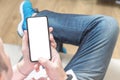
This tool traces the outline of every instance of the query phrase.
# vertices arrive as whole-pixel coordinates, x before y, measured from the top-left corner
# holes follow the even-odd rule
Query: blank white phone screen
[[[47,17],[31,17],[33,18],[28,18],[27,20],[28,30],[29,44],[29,48],[31,61],[39,61],[37,60],[41,57],[48,59],[51,59],[51,53],[49,52],[51,52],[50,48],[49,35],[48,26]]]

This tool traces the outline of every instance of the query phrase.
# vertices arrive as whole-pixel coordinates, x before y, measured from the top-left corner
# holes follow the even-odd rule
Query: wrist
[[[23,76],[25,77],[29,74],[27,74],[21,70],[19,64],[17,64],[16,67],[17,71]]]
[[[13,68],[13,73],[12,80],[22,80],[28,76],[22,74],[19,69],[17,63]]]
[[[17,68],[19,72],[25,76],[29,75],[29,73],[33,70],[33,66],[31,66],[31,65],[24,62],[24,60],[23,60],[17,64]]]

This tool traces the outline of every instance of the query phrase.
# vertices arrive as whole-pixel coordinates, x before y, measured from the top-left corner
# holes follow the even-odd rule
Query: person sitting
[[[52,32],[56,42],[65,43],[75,45],[79,47],[77,51],[73,57],[67,65],[64,70],[66,72],[73,71],[68,74],[74,75],[79,80],[103,80],[104,77],[110,61],[115,45],[118,35],[119,31],[118,24],[116,20],[112,17],[104,15],[92,15],[74,14],[69,14],[59,13],[47,10],[37,11],[38,12],[33,12],[34,10],[30,1],[28,0],[27,0],[31,6],[28,6],[25,4],[26,0],[24,0],[24,5],[21,5],[22,7],[21,11],[24,16],[21,23],[23,25],[18,26],[18,34],[22,36],[24,34],[23,31],[26,30],[27,30],[26,23],[26,18],[31,16],[34,14],[35,17],[46,16],[48,17],[48,23],[50,24],[48,25],[53,27],[54,31]],[[55,77],[57,78],[57,76],[55,76],[61,72],[57,72],[57,69],[55,74],[52,74],[55,72],[48,69],[47,70],[48,66],[52,66],[52,64],[50,65],[48,60],[47,62],[45,61],[46,64],[48,62],[49,65],[44,65],[44,62],[40,62],[41,64],[42,65],[46,67],[47,74],[50,79],[55,80],[60,80],[58,79],[54,79]],[[28,8],[24,7],[25,6],[27,6],[27,7]],[[65,79],[60,79],[63,80]]]

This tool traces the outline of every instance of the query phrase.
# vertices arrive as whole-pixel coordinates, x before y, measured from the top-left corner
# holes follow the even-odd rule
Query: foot
[[[18,31],[17,29],[18,34],[22,37],[23,35],[23,31],[26,30],[27,30],[26,21],[27,18],[32,16],[36,11],[32,8],[32,2],[31,4],[30,0],[25,0],[21,3],[20,7],[21,21],[18,26]]]
[[[57,48],[56,48],[58,52],[61,52],[65,54],[67,53],[67,51],[65,47],[63,47],[63,43],[62,43],[58,41],[56,41],[57,45]]]

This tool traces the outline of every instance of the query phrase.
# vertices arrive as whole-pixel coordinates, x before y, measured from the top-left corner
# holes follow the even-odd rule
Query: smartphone
[[[41,17],[33,17],[27,18],[27,22],[28,36],[29,49],[30,55],[30,60],[33,62],[39,61],[37,60],[41,57],[48,59],[51,59],[51,52],[50,41],[49,37],[50,38],[49,34],[48,21],[47,17],[45,16]]]

